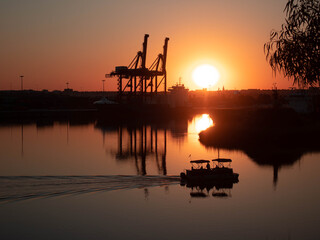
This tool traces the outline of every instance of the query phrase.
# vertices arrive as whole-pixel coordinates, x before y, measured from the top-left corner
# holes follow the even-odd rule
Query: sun
[[[204,88],[208,88],[214,86],[218,81],[220,77],[220,74],[218,70],[213,66],[208,64],[204,64],[197,67],[195,69],[192,74],[192,77],[195,83],[200,87]]]
[[[200,117],[196,117],[195,120],[195,124],[196,132],[199,133],[204,130],[205,130],[210,127],[214,125],[213,122],[214,121],[210,118],[209,114],[202,114],[202,116]]]

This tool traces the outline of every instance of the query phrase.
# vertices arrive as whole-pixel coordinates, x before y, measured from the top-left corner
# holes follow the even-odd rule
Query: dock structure
[[[167,75],[166,68],[167,54],[168,44],[169,38],[165,38],[163,49],[163,53],[158,54],[158,57],[154,61],[148,69],[146,65],[147,47],[149,35],[145,33],[142,51],[138,51],[137,55],[134,58],[128,66],[116,66],[114,71],[108,74],[106,74],[106,78],[113,77],[117,77],[118,85],[118,93],[120,97],[125,93],[132,95],[144,95],[147,93],[158,93],[163,86],[163,92],[167,93]]]

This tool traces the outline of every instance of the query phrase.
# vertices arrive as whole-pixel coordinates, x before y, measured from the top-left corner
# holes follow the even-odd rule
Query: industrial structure
[[[131,95],[144,95],[147,93],[158,93],[162,86],[165,93],[167,90],[167,76],[166,69],[167,51],[169,38],[165,38],[163,49],[163,53],[158,54],[158,56],[149,68],[146,67],[147,46],[149,34],[145,34],[144,39],[142,51],[140,50],[128,66],[116,66],[114,72],[113,70],[110,74],[106,74],[106,78],[113,77],[118,77],[118,90],[119,96],[122,96],[125,92]]]

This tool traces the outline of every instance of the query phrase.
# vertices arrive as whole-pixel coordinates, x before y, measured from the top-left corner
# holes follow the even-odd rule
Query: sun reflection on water
[[[214,121],[210,118],[209,114],[203,114],[200,116],[195,118],[195,128],[197,133],[199,133],[204,130],[205,130],[210,127],[214,125],[213,122]]]

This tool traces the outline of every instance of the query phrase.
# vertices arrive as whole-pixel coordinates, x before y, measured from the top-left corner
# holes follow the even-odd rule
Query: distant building
[[[189,89],[185,88],[184,84],[177,84],[168,89],[169,94],[168,98],[168,102],[171,107],[185,107],[189,105],[189,101],[188,96]]]
[[[65,88],[63,92],[66,93],[73,93],[73,89],[69,88],[66,88],[66,90]]]

